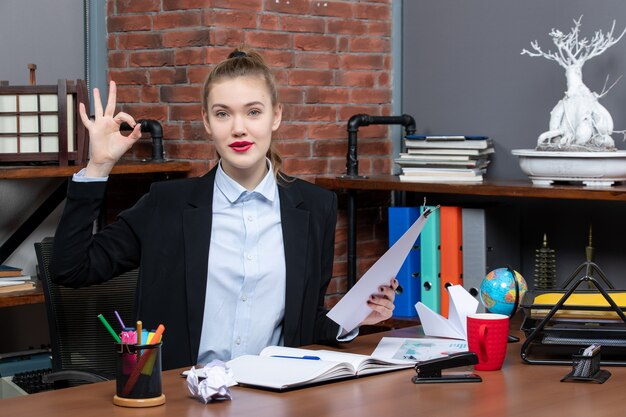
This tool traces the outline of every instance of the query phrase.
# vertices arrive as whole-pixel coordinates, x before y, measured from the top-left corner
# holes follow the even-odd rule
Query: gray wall
[[[463,1],[441,0],[404,1],[403,44],[403,111],[414,116],[420,132],[436,134],[483,134],[495,139],[496,153],[488,170],[487,178],[525,178],[510,150],[520,148],[534,148],[538,135],[547,129],[550,111],[563,95],[566,87],[563,67],[544,58],[519,55],[523,48],[530,49],[530,41],[537,40],[544,51],[555,48],[548,34],[552,27],[567,33],[573,25],[572,19],[583,15],[582,34],[590,38],[597,29],[608,30],[615,18],[617,31],[626,27],[626,3],[622,0],[481,0]],[[588,61],[583,68],[583,80],[592,91],[601,92],[607,74],[614,80],[621,75],[626,75],[626,37],[601,55]],[[626,79],[622,79],[601,102],[611,113],[617,130],[626,129]],[[626,145],[619,134],[614,136],[618,148],[625,149]]]
[[[0,0],[0,76],[0,80],[8,80],[11,85],[28,85],[29,75],[27,67],[29,63],[37,64],[37,84],[56,84],[58,79],[84,79],[84,21],[82,0]],[[33,179],[29,180],[0,180],[0,242],[4,242],[23,220],[59,185],[60,179]],[[0,339],[0,353],[26,349],[49,343],[44,305],[29,305],[0,309],[0,333],[7,336]],[[26,274],[35,274],[35,257],[33,243],[47,236],[53,235],[61,208],[58,208],[13,254],[5,263],[23,267]]]
[[[403,111],[415,117],[419,132],[435,134],[486,134],[495,140],[496,152],[487,173],[487,178],[526,178],[519,168],[518,160],[510,154],[511,149],[534,148],[538,135],[547,130],[550,111],[563,96],[566,86],[564,69],[554,62],[543,58],[520,55],[521,49],[530,49],[530,41],[537,40],[544,51],[555,49],[548,32],[555,28],[567,33],[573,25],[573,19],[583,15],[581,35],[591,38],[596,30],[608,31],[615,18],[618,33],[626,27],[626,2],[622,0],[481,0],[463,1],[441,0],[403,1]],[[498,229],[504,242],[517,232],[521,238],[520,255],[500,260],[501,264],[519,265],[527,280],[532,281],[535,249],[540,247],[544,231],[548,236],[550,246],[557,250],[557,266],[559,281],[565,280],[578,264],[583,262],[589,226],[593,225],[593,244],[596,249],[596,260],[618,287],[624,284],[623,270],[626,265],[623,238],[626,234],[626,220],[623,203],[529,199],[500,199],[499,206],[523,212],[520,222],[510,221],[511,230]],[[592,91],[601,92],[607,75],[613,80],[626,74],[626,37],[603,54],[588,61],[583,68],[583,80]],[[601,102],[613,116],[616,130],[626,129],[626,79],[622,79]],[[621,134],[613,134],[617,147],[626,150]]]

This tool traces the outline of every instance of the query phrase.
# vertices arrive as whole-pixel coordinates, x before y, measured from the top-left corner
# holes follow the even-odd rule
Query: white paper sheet
[[[447,319],[435,312],[424,304],[419,301],[415,306],[425,335],[467,340],[467,332],[467,316],[476,312],[478,305],[478,301],[460,285],[453,285],[448,288],[450,299],[449,318]]]
[[[453,339],[433,338],[405,338],[383,337],[372,354],[371,356],[378,359],[389,360],[414,363],[419,361],[423,361],[446,356],[455,353],[468,351],[467,342]]]
[[[432,211],[426,210],[391,248],[377,260],[374,264],[326,315],[349,332],[355,329],[372,311],[367,304],[369,296],[378,292],[378,287],[382,285],[388,285],[391,279],[396,276],[423,228],[428,216]]]

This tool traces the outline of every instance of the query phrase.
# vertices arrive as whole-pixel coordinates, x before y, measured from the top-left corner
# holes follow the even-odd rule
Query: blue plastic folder
[[[440,313],[440,216],[439,211],[433,206],[423,206],[419,209],[421,213],[428,208],[432,211],[421,233],[420,251],[421,265],[420,277],[421,283],[421,301],[428,307],[436,313]]]
[[[420,242],[421,236],[417,240],[400,269],[396,277],[403,290],[401,294],[396,295],[394,303],[395,307],[393,316],[416,317],[417,313],[414,306],[420,299]],[[388,213],[389,221],[389,248],[393,245],[411,226],[418,218],[420,214],[420,209],[416,207],[389,207]]]

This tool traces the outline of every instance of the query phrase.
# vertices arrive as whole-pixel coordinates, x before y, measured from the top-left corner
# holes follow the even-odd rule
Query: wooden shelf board
[[[314,178],[316,184],[329,189],[366,190],[402,191],[443,194],[530,198],[617,201],[626,201],[626,186],[596,187],[586,187],[578,185],[560,185],[540,186],[534,185],[528,180],[487,180],[482,183],[474,184],[428,183],[401,182],[397,176],[391,175],[383,175],[364,178],[330,177],[326,176]]]
[[[39,178],[67,177],[79,171],[83,167],[77,166],[0,166],[0,179],[16,179]],[[191,168],[191,163],[186,161],[176,161],[154,162],[123,162],[118,164],[113,168],[112,175],[154,173],[158,173],[189,172]]]
[[[0,308],[16,306],[22,305],[39,304],[44,303],[44,296],[43,291],[40,285],[37,285],[35,289],[5,293],[0,294]]]

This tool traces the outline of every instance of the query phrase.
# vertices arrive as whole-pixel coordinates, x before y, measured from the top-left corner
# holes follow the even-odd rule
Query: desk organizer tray
[[[587,269],[597,271],[609,289],[604,289],[596,279],[589,274],[580,278],[568,289],[544,291],[529,291],[522,301],[521,306],[525,316],[521,328],[527,337],[521,348],[521,357],[525,362],[533,364],[556,364],[571,365],[573,355],[583,348],[595,343],[602,346],[602,365],[613,365],[626,366],[626,316],[624,312],[626,308],[626,291],[615,290],[595,264],[591,263]],[[589,288],[577,289],[582,283],[587,283]],[[565,287],[573,280],[570,279]]]

